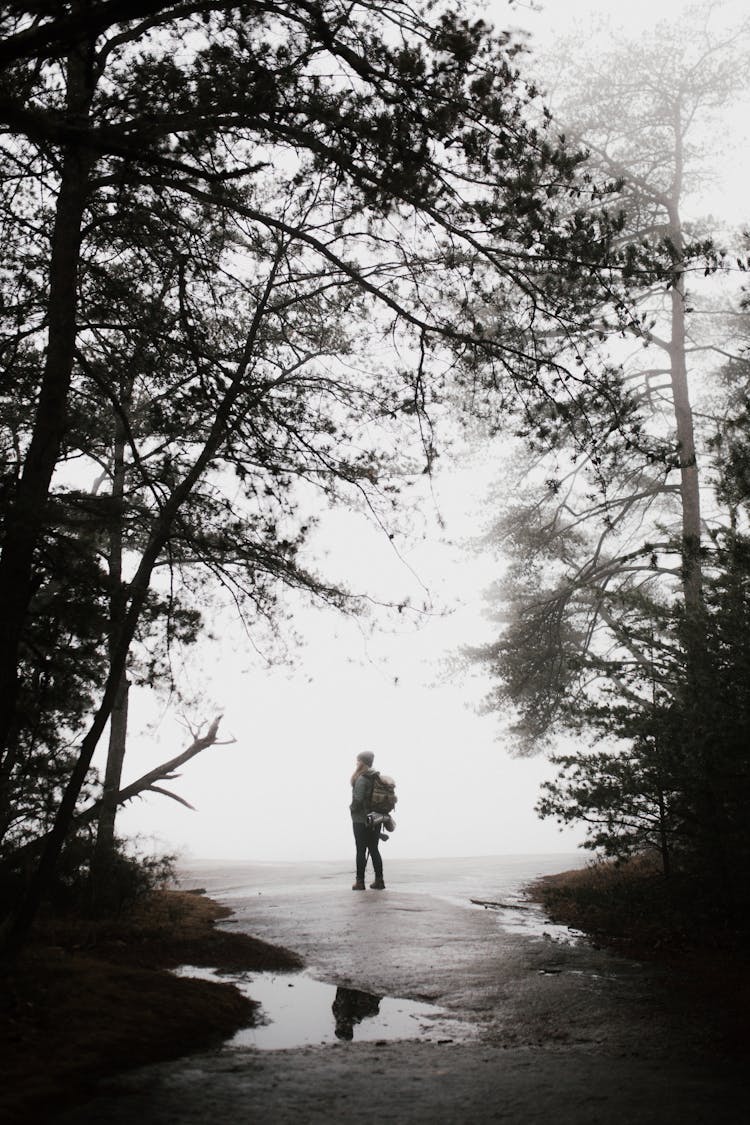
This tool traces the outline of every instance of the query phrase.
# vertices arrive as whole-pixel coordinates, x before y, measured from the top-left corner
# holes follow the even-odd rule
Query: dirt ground
[[[431,1001],[470,1025],[471,1035],[448,1042],[352,1042],[270,1051],[228,1045],[104,1081],[95,1099],[54,1119],[61,1125],[190,1125],[213,1120],[277,1124],[331,1122],[479,1123],[496,1121],[567,1125],[702,1125],[732,1125],[747,1121],[748,1082],[745,1049],[720,1005],[694,990],[677,967],[666,969],[631,961],[586,944],[557,940],[552,927],[545,936],[529,905],[531,926],[511,931],[502,928],[502,911],[467,908],[437,897],[391,889],[380,895],[327,887],[261,894],[231,902],[235,914],[223,926],[295,949],[318,979],[383,995]]]
[[[0,1121],[5,1125],[37,1125],[65,1105],[84,1100],[101,1077],[161,1059],[174,1058],[223,1041],[255,1019],[257,1006],[228,983],[179,978],[164,970],[186,963],[240,969],[291,969],[302,964],[294,954],[235,931],[216,930],[215,921],[230,912],[205,897],[165,891],[149,898],[117,919],[101,922],[75,917],[42,918],[31,943],[16,962],[0,966]]]

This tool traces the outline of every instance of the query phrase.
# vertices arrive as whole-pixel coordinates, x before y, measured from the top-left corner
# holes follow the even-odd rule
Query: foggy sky
[[[325,517],[314,538],[320,560],[357,590],[369,589],[383,598],[422,597],[427,586],[437,607],[451,607],[452,613],[430,615],[417,628],[410,618],[372,637],[360,623],[290,603],[303,644],[295,667],[267,666],[231,613],[218,611],[211,622],[219,638],[200,642],[179,675],[183,686],[202,693],[203,700],[189,715],[195,721],[223,713],[222,732],[236,742],[210,749],[189,764],[171,787],[196,807],[195,813],[162,797],[150,796],[120,812],[119,832],[140,835],[146,846],[199,858],[262,860],[353,859],[348,780],[358,750],[373,749],[376,766],[397,778],[397,831],[383,848],[387,874],[388,856],[421,857],[571,851],[584,838],[581,827],[560,831],[553,822],[539,822],[533,811],[540,782],[554,773],[543,757],[521,760],[510,756],[496,717],[478,715],[476,707],[488,684],[452,672],[449,657],[462,645],[489,635],[482,613],[483,591],[498,573],[500,561],[471,552],[463,545],[480,531],[487,518],[486,489],[493,476],[491,449],[436,477],[432,494],[426,485],[420,509],[425,537],[399,559],[389,541],[357,517],[341,513]],[[550,0],[541,14],[516,6],[506,22],[529,26],[542,46],[592,9],[639,29],[688,5],[616,0]],[[134,693],[124,784],[176,753],[190,741],[173,708],[143,692]],[[726,179],[713,203],[742,219],[745,194]],[[484,6],[490,20],[505,24],[508,5],[497,0]],[[744,14],[744,3],[728,7]]]

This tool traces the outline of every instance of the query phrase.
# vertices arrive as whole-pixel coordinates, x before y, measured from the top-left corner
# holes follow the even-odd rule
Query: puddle
[[[498,913],[502,916],[498,919],[503,929],[512,933],[518,933],[537,938],[545,938],[557,943],[569,945],[576,945],[586,938],[582,932],[563,925],[556,924],[548,920],[540,913],[523,913],[519,910],[509,909]]]
[[[494,911],[497,916],[499,925],[507,932],[523,934],[530,937],[543,938],[560,944],[575,945],[585,939],[585,934],[572,928],[549,921],[537,905],[511,893],[504,902],[497,902],[474,899],[470,900],[473,906]]]
[[[389,997],[381,997],[354,989],[338,987],[318,981],[303,973],[279,974],[272,973],[230,974],[192,966],[183,966],[175,971],[179,975],[234,983],[244,994],[261,1003],[260,1017],[264,1022],[259,1026],[240,1030],[229,1042],[230,1046],[275,1050],[352,1041],[388,1041],[409,1039],[434,1042],[467,1040],[474,1036],[475,1028],[434,1005]]]

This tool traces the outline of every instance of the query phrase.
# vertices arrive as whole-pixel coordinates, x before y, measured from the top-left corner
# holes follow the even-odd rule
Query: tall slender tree
[[[510,625],[484,655],[496,669],[499,687],[491,705],[515,700],[530,747],[558,724],[574,718],[580,702],[605,685],[648,707],[653,646],[666,619],[665,609],[677,596],[692,624],[683,636],[701,663],[704,570],[711,552],[704,530],[713,517],[702,514],[701,455],[709,435],[696,428],[696,407],[734,341],[728,335],[732,297],[722,310],[706,291],[719,256],[704,224],[684,218],[717,155],[710,132],[735,95],[746,86],[750,28],[747,19],[732,29],[717,21],[718,5],[699,5],[682,14],[679,25],[665,22],[634,42],[603,28],[588,50],[566,43],[548,72],[557,76],[551,100],[564,130],[587,148],[596,174],[617,182],[624,221],[621,233],[637,266],[638,247],[650,247],[657,265],[651,277],[639,270],[626,300],[638,308],[622,335],[612,309],[602,308],[598,333],[611,361],[612,403],[599,412],[592,428],[580,406],[561,395],[524,420],[519,428],[530,445],[526,480],[495,530],[516,560],[498,595],[511,603]],[[710,506],[713,480],[707,460],[702,483]],[[640,690],[628,677],[633,666],[644,671]]]

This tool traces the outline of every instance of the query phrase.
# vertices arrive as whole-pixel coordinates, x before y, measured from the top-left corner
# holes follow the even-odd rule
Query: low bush
[[[642,953],[660,950],[674,951],[703,947],[731,949],[742,943],[742,928],[716,905],[714,897],[697,879],[678,871],[666,878],[657,854],[643,853],[622,861],[600,860],[580,869],[546,877],[535,883],[531,893],[542,905],[552,920],[586,932],[605,944],[634,949]]]

